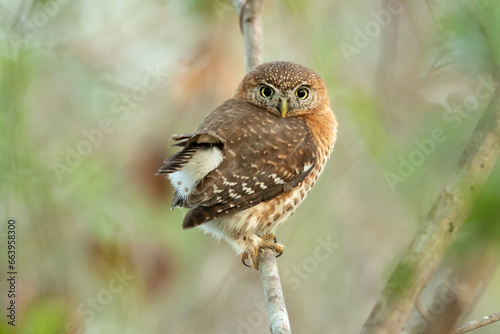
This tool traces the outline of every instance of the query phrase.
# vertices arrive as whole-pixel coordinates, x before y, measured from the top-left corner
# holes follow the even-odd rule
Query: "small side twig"
[[[281,283],[274,251],[267,249],[261,249],[259,252],[259,268],[265,297],[267,305],[268,314],[271,325],[271,332],[274,334],[291,334],[289,319],[284,300]],[[262,10],[263,0],[232,0],[237,12],[240,16],[239,20],[244,40],[246,60],[247,73],[257,66],[262,63],[262,41],[263,37],[262,28]]]
[[[460,334],[472,331],[473,330],[480,328],[498,321],[500,321],[500,313],[496,313],[491,315],[483,317],[483,318],[469,322],[459,327],[454,329],[453,334]]]

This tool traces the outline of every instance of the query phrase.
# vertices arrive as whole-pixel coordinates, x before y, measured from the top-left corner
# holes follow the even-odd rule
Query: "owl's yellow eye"
[[[309,93],[308,89],[304,88],[301,88],[296,91],[296,96],[300,99],[306,99],[308,97]]]
[[[270,97],[274,94],[274,90],[270,87],[265,85],[261,87],[260,92],[261,96],[265,98],[269,98]]]

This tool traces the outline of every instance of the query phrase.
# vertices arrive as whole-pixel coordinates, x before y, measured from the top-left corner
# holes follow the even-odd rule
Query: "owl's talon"
[[[270,233],[270,234],[265,235],[261,237],[261,239],[266,241],[273,240],[275,244],[276,242],[277,244],[277,239],[274,233]]]
[[[248,260],[248,255],[247,253],[243,253],[241,257],[241,261],[244,266],[248,267],[252,267],[252,266],[246,263],[247,258]]]
[[[258,249],[252,249],[250,255],[249,255],[251,259],[253,267],[257,270],[259,270],[258,252]]]
[[[260,237],[260,242],[253,246],[247,248],[245,252],[241,254],[241,262],[247,267],[253,267],[257,270],[259,270],[259,266],[258,255],[260,249],[269,249],[273,250],[276,254],[276,258],[282,255],[284,250],[282,245],[278,244],[276,236],[272,233]]]
[[[251,268],[252,266],[248,264],[247,264],[245,259],[242,259],[242,264],[247,267]]]
[[[276,244],[278,243],[276,235],[272,234],[274,243]],[[279,258],[283,253],[283,251],[279,252],[276,252],[276,256],[274,257]]]
[[[274,233],[270,233],[270,234],[263,236],[262,238],[265,242],[265,244],[261,245],[261,248],[268,248],[274,250],[276,254],[276,258],[280,257],[283,253],[284,250],[282,246],[277,243],[277,238],[275,234]]]
[[[258,251],[253,249],[251,249],[241,255],[241,263],[247,267],[253,267],[258,270]],[[247,261],[245,261],[249,259],[251,264],[247,264]]]

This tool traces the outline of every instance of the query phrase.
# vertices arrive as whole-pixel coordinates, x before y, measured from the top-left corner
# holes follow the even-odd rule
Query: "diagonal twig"
[[[500,321],[500,313],[494,313],[496,314],[489,315],[477,320],[472,321],[461,326],[455,329],[452,333],[453,334],[462,334],[485,326],[495,322]]]
[[[422,229],[415,237],[390,278],[377,303],[363,327],[362,333],[399,333],[403,327],[419,295],[443,258],[445,253],[468,215],[475,197],[487,180],[500,155],[500,95],[497,90],[494,97],[483,114],[470,140],[463,153],[453,177],[444,188],[428,214]],[[498,82],[499,76],[495,75],[494,80]]]
[[[474,199],[487,180],[500,155],[500,94],[497,88],[493,97],[478,123],[463,153],[452,178],[444,188],[428,214],[422,228],[415,237],[394,271],[371,313],[362,330],[362,334],[377,333],[399,333],[402,329],[421,292],[443,258],[446,252],[469,213]],[[496,66],[492,69],[494,82],[498,83],[500,79],[500,71]]]

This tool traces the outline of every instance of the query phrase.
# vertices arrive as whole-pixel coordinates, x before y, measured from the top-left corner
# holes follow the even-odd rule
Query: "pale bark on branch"
[[[287,334],[291,333],[287,310],[285,305],[278,268],[274,251],[267,249],[261,249],[259,253],[259,269],[261,273],[261,278],[265,296],[269,318],[271,325],[271,332],[274,334]]]
[[[377,303],[363,327],[362,334],[377,333],[399,333],[402,329],[421,292],[443,258],[446,252],[469,213],[474,199],[483,186],[496,163],[500,153],[500,96],[497,89],[495,95],[487,108],[484,112],[469,142],[464,151],[454,174],[439,196],[428,214],[421,230],[415,237],[390,278]],[[494,75],[495,81],[498,82],[498,75]]]
[[[262,21],[262,12],[263,0],[232,0],[237,12],[240,16],[240,28],[242,31],[245,46],[246,68],[247,72],[248,72],[257,66],[262,63],[263,26]]]
[[[442,191],[426,217],[421,229],[414,238],[407,251],[395,269],[365,324],[364,324],[361,334],[380,334],[399,333],[403,328],[411,311],[415,305],[419,296],[441,261],[469,214],[473,201],[486,182],[500,155],[500,95],[498,85],[500,81],[500,70],[494,59],[489,37],[480,20],[476,20],[489,47],[491,58],[493,79],[497,85],[492,99],[483,113],[464,150],[454,174]]]
[[[259,267],[269,318],[271,325],[271,330],[273,334],[289,334],[291,333],[288,315],[285,304],[274,250],[264,249],[259,250]],[[242,31],[245,46],[246,66],[247,72],[251,71],[255,67],[262,63],[262,10],[263,0],[232,0],[237,12],[240,16],[240,27]]]

